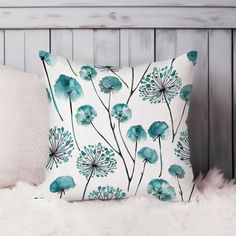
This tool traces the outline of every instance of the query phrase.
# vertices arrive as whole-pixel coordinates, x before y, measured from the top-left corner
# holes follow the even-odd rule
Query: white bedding
[[[202,194],[195,195],[192,203],[187,204],[163,202],[150,198],[140,198],[118,201],[100,202],[96,201],[92,202],[81,202],[69,203],[62,200],[55,200],[33,199],[39,189],[20,182],[14,189],[4,189],[0,190],[0,236],[11,236],[15,235],[24,236],[40,236],[57,235],[70,236],[91,235],[100,236],[117,235],[121,236],[158,235],[205,236],[215,236],[236,235],[236,186],[232,183],[225,183],[220,173],[216,170],[210,172],[207,178],[200,186],[205,189]]]

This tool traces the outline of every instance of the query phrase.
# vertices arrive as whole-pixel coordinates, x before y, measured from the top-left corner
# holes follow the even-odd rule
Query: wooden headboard
[[[236,0],[230,0],[112,0],[49,0],[45,1],[39,0],[1,0],[0,5],[0,63],[30,72],[42,74],[42,69],[37,56],[38,49],[48,50],[75,60],[79,60],[86,63],[117,65],[137,65],[144,62],[167,59],[194,49],[199,50],[199,55],[190,114],[189,118],[190,130],[192,159],[195,175],[201,172],[206,173],[209,168],[216,166],[224,171],[226,177],[231,178],[236,172],[236,132],[232,132],[236,127],[236,75]]]

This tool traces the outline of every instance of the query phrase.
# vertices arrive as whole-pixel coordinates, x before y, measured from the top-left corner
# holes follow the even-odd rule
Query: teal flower
[[[46,87],[47,99],[48,97],[48,102],[51,103],[52,99],[49,91]]]
[[[125,198],[126,197],[126,193],[121,189],[119,188],[115,188],[111,186],[101,187],[100,185],[97,190],[92,191],[89,195],[89,199],[94,200],[120,200]]]
[[[72,137],[70,132],[69,131],[65,131],[63,127],[59,128],[55,127],[49,130],[49,159],[45,168],[52,169],[54,165],[58,168],[58,165],[64,162],[67,162],[71,156],[72,151],[74,150],[74,146]]]
[[[189,60],[190,61],[191,61],[193,65],[195,65],[197,60],[197,55],[198,55],[197,51],[191,51],[187,53],[187,57]]]
[[[183,168],[181,166],[174,164],[175,165],[171,165],[168,170],[170,174],[171,175],[180,179],[184,178],[185,174],[185,172]]]
[[[187,130],[180,133],[179,142],[178,140],[177,147],[175,149],[175,155],[180,158],[180,160],[185,162],[185,164],[189,165],[191,164],[190,159],[190,146],[188,134],[188,132]]]
[[[56,60],[56,56],[47,52],[43,51],[39,51],[39,58],[40,56],[41,60],[44,60],[48,65],[53,66],[55,65]]]
[[[77,80],[71,77],[61,74],[56,82],[54,86],[55,92],[55,94],[59,97],[66,98],[64,99],[69,98],[73,101],[82,96],[82,94],[83,94],[81,85],[77,82]]]
[[[76,185],[73,178],[70,176],[60,176],[51,183],[49,188],[52,193],[56,193],[60,194],[60,198],[62,198],[63,193],[65,196],[65,191],[69,190],[70,189],[75,187]]]
[[[170,103],[175,96],[177,95],[182,83],[181,79],[178,75],[178,74],[175,69],[174,71],[172,66],[168,67],[167,66],[159,70],[157,67],[153,67],[153,72],[149,74],[141,80],[141,84],[139,89],[140,95],[143,99],[145,101],[149,101],[150,103],[154,103],[154,104],[163,102],[166,103]]]
[[[85,80],[89,81],[91,80],[97,76],[97,72],[94,67],[88,66],[83,66],[80,71],[79,73],[81,78]]]
[[[154,141],[158,138],[164,139],[166,137],[168,130],[169,127],[168,126],[165,122],[157,121],[155,123],[154,121],[150,127],[149,126],[148,133],[150,136]]]
[[[86,126],[91,124],[91,123],[97,115],[97,112],[96,111],[92,106],[88,105],[82,105],[84,106],[80,106],[77,110],[77,112],[75,116],[76,118],[77,123],[80,125]]]
[[[158,156],[155,150],[147,147],[143,147],[139,152],[138,150],[138,157],[151,164],[153,164],[158,160]]]
[[[107,77],[103,77],[101,81],[99,83],[100,88],[102,93],[108,94],[112,92],[116,92],[120,91],[122,87],[122,83],[119,80],[119,79],[113,76],[105,76]]]
[[[163,201],[170,201],[175,199],[176,197],[175,189],[165,180],[163,179],[153,179],[148,183],[147,190],[148,194],[152,194],[154,196]]]
[[[87,178],[88,178],[91,174],[93,178],[95,176],[98,177],[106,177],[109,173],[113,173],[116,168],[117,161],[114,157],[115,155],[113,150],[102,146],[100,142],[96,145],[89,145],[84,147],[84,150],[81,150],[79,156],[77,160],[77,167],[79,170],[79,172]]]
[[[185,86],[181,88],[180,93],[180,98],[185,101],[187,102],[190,101],[192,90],[192,85],[190,84],[189,84],[185,85]]]
[[[141,141],[145,141],[147,139],[147,135],[145,131],[141,125],[134,125],[136,126],[132,126],[128,129],[127,134],[127,138],[134,142]]]
[[[113,173],[116,168],[117,162],[115,158],[114,157],[115,155],[113,150],[107,148],[102,146],[100,142],[96,145],[89,145],[86,147],[81,151],[77,160],[77,167],[79,170],[80,174],[81,174],[86,177],[87,181],[86,185],[85,186],[82,198],[82,200],[84,199],[87,188],[90,181],[92,177],[107,177],[108,174]]]
[[[131,119],[132,115],[132,111],[131,110],[128,106],[128,105],[121,103],[114,105],[111,112],[112,117],[116,118],[116,119],[122,123],[123,122],[125,122]]]

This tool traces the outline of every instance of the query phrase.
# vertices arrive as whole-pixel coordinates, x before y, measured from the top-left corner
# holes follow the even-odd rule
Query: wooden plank
[[[5,64],[4,57],[5,57],[4,53],[5,55],[5,48],[4,50],[5,45],[4,47],[5,42],[3,41],[5,41],[4,38],[4,31],[2,30],[0,30],[0,64],[3,64],[1,65]]]
[[[152,29],[132,29],[128,30],[121,30],[121,42],[120,40],[121,50],[120,54],[121,64],[124,65],[137,66],[146,63],[154,61],[154,56],[155,52],[154,47],[154,30]]]
[[[120,66],[119,65],[119,30],[95,30],[94,33],[94,44],[95,60],[95,64],[100,65]]]
[[[25,43],[24,38],[25,40],[24,31],[22,30],[6,30],[5,33],[5,65],[10,66],[16,69],[18,69],[24,71],[25,69],[25,63],[24,59],[25,53]]]
[[[189,51],[194,50],[198,50],[198,56],[197,63],[195,69],[195,76],[193,84],[193,89],[188,121],[189,129],[189,134],[191,142],[191,158],[194,174],[196,178],[200,172],[205,175],[208,171],[208,160],[209,156],[208,145],[208,84],[208,30],[177,30],[177,41],[176,54],[180,55],[184,54]]]
[[[147,1],[139,0],[134,1],[132,0],[104,0],[100,1],[94,0],[78,1],[80,0],[75,1],[61,0],[49,0],[45,1],[35,0],[34,1],[30,0],[23,0],[19,1],[11,0],[1,0],[0,7],[41,7],[50,6],[48,7],[56,6],[60,7],[77,6],[129,6],[221,6],[226,7],[236,6],[235,0],[197,0],[199,1],[193,0],[145,0]]]
[[[176,55],[176,50],[177,36],[177,32],[176,30],[172,30],[166,29],[168,30],[156,30],[156,61],[160,61],[175,57]]]
[[[232,76],[231,65],[232,59],[231,34],[231,30],[211,30],[209,36],[209,105],[209,117],[210,121],[209,128],[209,162],[211,168],[215,166],[223,170],[224,173],[227,178],[232,178],[232,106]]]
[[[38,55],[39,50],[49,51],[49,30],[26,30],[25,33],[25,71],[38,74],[39,76],[44,75],[44,72],[40,61]]]
[[[51,52],[61,56],[63,56],[69,59],[72,59],[73,55],[73,39],[72,30],[53,30],[55,29],[51,30]]]
[[[94,64],[94,31],[90,29],[80,29],[78,30],[73,30],[73,60],[79,61],[79,62],[87,64]]]
[[[76,7],[56,8],[50,8],[22,8],[0,8],[0,28],[10,28],[14,29],[19,28],[236,28],[236,8],[219,8],[207,7],[203,8],[197,7],[188,8],[184,7],[138,7],[134,8],[130,7],[84,7],[80,8]]]
[[[233,160],[233,177],[236,178],[236,30],[233,30],[233,155],[234,153]]]

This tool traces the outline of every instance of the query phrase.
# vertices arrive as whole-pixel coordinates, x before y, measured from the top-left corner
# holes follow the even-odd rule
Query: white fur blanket
[[[213,170],[208,175],[199,185],[202,192],[196,195],[191,203],[171,203],[158,201],[152,198],[140,198],[117,201],[100,202],[96,201],[90,202],[81,202],[69,203],[62,200],[53,200],[33,199],[38,189],[23,183],[19,183],[14,189],[4,189],[0,190],[0,235],[5,236],[50,236],[58,235],[69,236],[88,236],[93,235],[100,236],[123,236],[162,235],[167,236],[171,235],[192,236],[215,236],[236,235],[236,185],[232,182],[226,182],[218,170]]]

